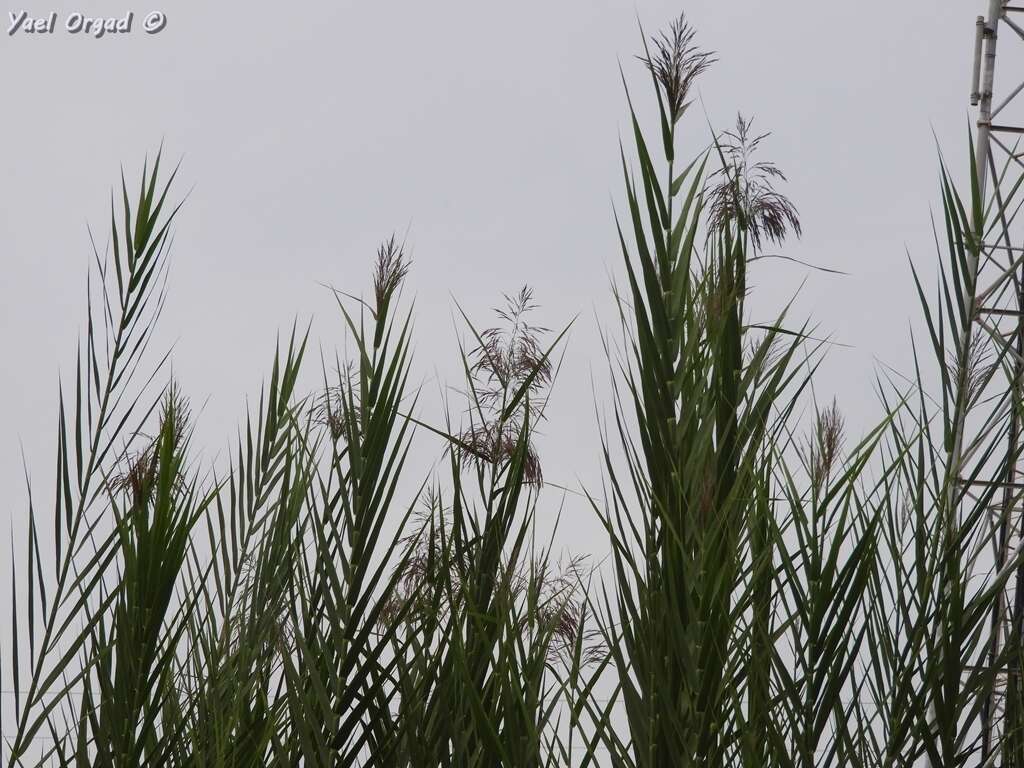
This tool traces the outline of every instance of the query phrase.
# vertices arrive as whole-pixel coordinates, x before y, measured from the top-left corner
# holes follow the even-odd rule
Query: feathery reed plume
[[[774,333],[764,332],[755,335],[752,331],[749,336],[744,339],[744,350],[743,354],[744,368],[755,367],[755,375],[760,375],[775,368],[784,358],[787,351],[783,339]]]
[[[663,91],[666,98],[669,117],[673,125],[681,118],[689,104],[687,100],[694,81],[702,73],[715,61],[714,54],[700,50],[694,44],[695,32],[682,13],[672,24],[667,31],[651,38],[655,53],[648,48],[644,56],[638,57],[647,67]]]
[[[352,436],[358,437],[360,427],[358,418],[359,402],[358,373],[350,360],[343,369],[338,371],[339,385],[327,386],[312,403],[311,415],[314,423],[326,427],[335,441],[342,439],[348,440]]]
[[[377,314],[385,311],[394,294],[400,286],[408,271],[410,264],[404,252],[404,245],[397,242],[396,235],[392,236],[378,248],[374,276],[374,288]]]
[[[443,623],[451,616],[465,613],[467,597],[472,591],[464,581],[465,575],[473,573],[474,547],[453,547],[455,521],[451,510],[443,505],[439,489],[431,486],[426,492],[412,532],[401,539],[407,553],[395,570],[392,590],[377,620],[382,630],[401,625],[410,630],[424,623]],[[587,626],[588,610],[584,583],[589,579],[588,556],[574,556],[564,565],[553,566],[545,553],[530,560],[502,560],[495,583],[502,586],[509,607],[514,606],[515,626],[523,636],[532,631],[543,640],[545,653],[549,660],[567,660],[578,642],[582,644],[583,664],[589,664],[599,657],[602,646],[599,630]]]
[[[400,287],[403,280],[407,275],[410,263],[404,252],[404,244],[399,243],[393,235],[378,248],[374,276],[375,307],[372,312],[375,319],[375,329],[373,335],[373,350],[379,349],[384,339],[387,321],[392,300]]]
[[[464,453],[491,463],[500,463],[511,458],[515,451],[524,421],[528,416],[531,424],[543,417],[543,392],[552,384],[553,368],[540,343],[548,329],[530,324],[526,316],[537,307],[531,288],[524,286],[516,296],[505,296],[506,306],[494,310],[505,326],[487,328],[478,335],[479,344],[469,355],[470,386],[478,407],[478,421],[462,433],[459,438],[465,446]],[[543,481],[540,460],[528,435],[525,459],[524,475],[526,482],[540,485]],[[510,415],[505,412],[514,393],[525,387],[527,395]]]
[[[400,623],[410,626],[428,617],[433,619],[444,618],[450,614],[452,606],[448,600],[433,601],[435,591],[441,590],[457,598],[461,593],[461,574],[469,563],[456,561],[453,549],[449,544],[451,527],[450,511],[444,507],[439,488],[431,486],[426,489],[421,509],[417,514],[411,532],[401,538],[401,545],[408,554],[396,569],[391,593],[386,600],[378,618],[380,628],[390,628]]]
[[[551,660],[568,660],[578,642],[583,646],[581,664],[588,665],[599,659],[604,647],[599,629],[587,627],[587,604],[584,583],[588,577],[586,565],[589,556],[574,556],[563,566],[556,568],[545,558],[536,558],[527,571],[517,574],[514,590],[526,598],[533,611],[521,620],[523,624],[533,621],[545,632],[551,633],[546,655]]]
[[[953,382],[958,382],[964,375],[966,382],[966,407],[969,409],[973,407],[978,396],[988,380],[994,364],[991,360],[992,350],[987,333],[981,328],[975,327],[972,333],[970,342],[968,346],[966,360],[962,359],[962,354],[959,349],[955,349],[949,353],[947,362]]]
[[[843,439],[844,421],[835,399],[832,404],[823,410],[819,410],[816,417],[815,434],[809,440],[809,467],[812,485],[817,493],[827,484],[839,457]]]
[[[106,479],[105,485],[109,493],[130,492],[130,497],[134,505],[140,505],[147,496],[157,474],[159,451],[159,437],[153,437],[140,432],[137,436],[142,437],[146,442],[145,447],[133,453],[127,451],[121,460],[122,470]],[[167,388],[156,435],[163,434],[165,424],[170,427],[175,450],[186,440],[191,416],[191,411],[187,398],[183,395],[177,382],[172,380]],[[177,482],[182,482],[180,475]]]
[[[518,443],[518,428],[510,421],[503,424],[496,421],[468,428],[461,433],[460,439],[465,446],[462,450],[464,455],[493,464],[499,464],[509,461],[515,453]],[[539,485],[543,483],[543,474],[539,457],[531,440],[525,450],[523,478],[529,484]]]
[[[493,310],[508,327],[494,327],[484,330],[481,334],[482,343],[472,354],[472,372],[483,385],[477,389],[477,395],[491,403],[500,402],[503,396],[533,375],[534,379],[528,387],[534,393],[551,384],[552,366],[545,357],[540,341],[542,335],[548,332],[547,328],[531,325],[527,320],[527,315],[537,308],[531,288],[525,285],[515,297],[505,296],[506,307]]]
[[[709,238],[736,223],[748,233],[754,249],[759,250],[766,241],[781,245],[790,229],[800,238],[802,229],[797,210],[788,198],[775,190],[774,183],[787,180],[784,174],[773,162],[754,159],[761,142],[771,134],[751,135],[752,122],[738,113],[735,131],[726,131],[718,141],[724,166],[713,174],[708,194]]]

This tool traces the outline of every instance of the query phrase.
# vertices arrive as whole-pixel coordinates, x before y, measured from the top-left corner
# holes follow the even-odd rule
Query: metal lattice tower
[[[995,88],[997,42],[1001,36],[1000,61],[1024,57],[1024,3],[1019,0],[988,0],[988,16],[978,17],[970,104],[978,107],[975,166],[984,216],[973,224],[978,258],[967,257],[969,321],[959,340],[958,394],[975,404],[955,421],[951,462],[965,497],[986,499],[991,518],[988,552],[992,553],[991,571],[1002,571],[1024,542],[1024,471],[1021,413],[1024,390],[1024,239],[1024,227],[1017,217],[1024,209],[1024,81],[1004,91]],[[1008,722],[1020,722],[1021,680],[1019,659],[1008,666],[1002,662],[1009,637],[1020,637],[1024,621],[1024,569],[1007,578],[991,618],[988,663],[997,667],[992,693],[982,704],[982,766],[1016,765],[1007,745]],[[969,465],[994,468],[980,475],[990,480],[967,479]],[[990,371],[976,384],[972,367]]]

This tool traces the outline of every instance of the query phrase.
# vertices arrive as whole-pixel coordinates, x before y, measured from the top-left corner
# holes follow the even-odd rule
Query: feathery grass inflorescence
[[[786,176],[773,162],[756,158],[761,142],[771,134],[752,135],[751,130],[752,122],[739,114],[734,131],[725,131],[716,141],[723,160],[722,166],[711,175],[707,196],[708,201],[709,237],[722,229],[739,224],[750,239],[753,249],[759,252],[766,242],[781,245],[790,231],[799,237],[803,233],[798,211],[789,199],[774,188],[776,183],[786,181]]]
[[[505,296],[506,306],[494,310],[505,326],[491,327],[474,334],[478,343],[468,354],[471,400],[469,413],[471,424],[460,434],[461,448],[465,455],[494,464],[508,460],[516,450],[519,437],[528,419],[535,424],[543,418],[547,390],[552,382],[554,367],[541,342],[548,329],[528,323],[529,313],[536,309],[532,289],[525,285],[516,296]],[[531,435],[527,433],[524,479],[529,483],[542,484],[543,469]],[[511,401],[516,395],[520,402],[514,406]]]
[[[1006,585],[1022,578],[1022,553],[1005,551],[1018,494],[1006,479],[1020,457],[1004,452],[1007,416],[1021,409],[1009,386],[1011,342],[985,347],[971,326],[986,210],[975,182],[965,200],[943,167],[942,266],[934,302],[913,272],[940,381],[933,401],[915,348],[914,377],[876,382],[883,413],[878,425],[854,441],[836,403],[818,409],[814,382],[825,346],[783,312],[767,323],[749,317],[747,273],[765,246],[802,233],[798,210],[775,186],[786,180],[774,163],[755,157],[763,140],[744,118],[680,171],[676,159],[679,127],[698,79],[713,61],[683,16],[643,48],[658,110],[661,145],[648,144],[628,90],[634,163],[621,151],[625,197],[615,224],[625,272],[616,298],[623,343],[607,342],[614,396],[611,423],[602,425],[603,489],[584,494],[610,545],[605,569],[538,539],[538,521],[550,504],[536,442],[569,328],[554,336],[532,323],[533,293],[525,287],[496,312],[502,324],[479,332],[463,312],[473,343],[459,349],[468,408],[441,428],[419,421],[412,378],[412,315],[401,299],[412,262],[393,235],[376,252],[369,299],[334,290],[351,356],[323,369],[316,393],[299,388],[310,333],[295,329],[276,345],[268,375],[224,465],[201,471],[192,458],[193,415],[177,379],[160,386],[166,356],[149,364],[148,349],[164,298],[175,172],[164,177],[159,154],[133,197],[124,179],[111,211],[110,253],[94,253],[86,328],[72,382],[59,389],[54,514],[44,521],[30,489],[26,541],[12,568],[10,631],[0,676],[14,695],[14,722],[2,727],[11,765],[170,766],[549,767],[613,765],[622,768],[974,765],[1024,764],[1024,711],[1018,674],[1007,675],[1004,726],[995,742],[982,741],[1001,669],[1020,670],[1021,626],[998,637]],[[419,478],[408,460],[415,440],[425,433],[442,458],[441,469]],[[980,438],[957,447],[965,423],[981,424]]]

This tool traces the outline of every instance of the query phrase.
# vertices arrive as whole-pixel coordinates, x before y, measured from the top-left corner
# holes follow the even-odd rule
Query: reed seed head
[[[359,415],[359,392],[358,371],[350,360],[339,373],[340,384],[326,387],[313,403],[311,414],[314,423],[326,426],[334,440],[348,440],[359,435],[360,426]]]
[[[668,115],[673,125],[680,119],[688,105],[688,97],[694,82],[715,60],[713,54],[699,50],[694,43],[695,32],[682,14],[670,25],[669,30],[651,38],[653,53],[649,47],[646,54],[638,58],[648,67],[663,92],[667,102]]]
[[[820,491],[828,481],[839,457],[843,440],[844,420],[834,399],[831,405],[817,414],[815,435],[810,442],[810,470],[812,484],[816,491]]]
[[[393,235],[378,248],[374,278],[374,286],[376,306],[378,313],[385,309],[407,275],[410,263],[404,252],[404,245],[398,242],[395,235]]]
[[[774,163],[755,159],[762,142],[770,133],[755,135],[751,133],[752,121],[738,114],[735,130],[725,132],[718,142],[724,161],[724,166],[712,175],[708,191],[709,237],[736,224],[748,233],[754,250],[760,250],[763,244],[770,242],[781,245],[790,229],[800,238],[802,231],[798,211],[788,198],[775,190],[775,183],[786,180],[786,176]]]
[[[474,398],[481,410],[480,421],[461,433],[462,453],[472,458],[494,464],[506,462],[514,456],[522,427],[527,416],[532,424],[543,418],[544,392],[552,382],[554,371],[541,342],[548,329],[529,323],[528,315],[537,308],[531,287],[524,286],[515,296],[505,295],[506,307],[494,309],[495,314],[503,321],[503,325],[486,329],[479,334],[480,343],[469,355],[470,383]],[[523,476],[527,483],[539,485],[543,482],[541,464],[536,450],[528,436],[525,452]],[[525,388],[527,394],[512,414],[506,413],[506,406],[516,393]]]

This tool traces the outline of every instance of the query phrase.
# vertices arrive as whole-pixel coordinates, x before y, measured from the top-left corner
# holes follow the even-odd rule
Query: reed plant
[[[799,216],[750,121],[681,149],[695,82],[714,61],[682,18],[646,43],[639,60],[652,88],[653,142],[628,87],[629,137],[621,152],[624,193],[615,224],[622,260],[621,286],[615,293],[619,331],[605,336],[614,399],[602,436],[603,487],[583,490],[611,551],[604,568],[593,568],[579,551],[560,564],[552,539],[537,541],[545,480],[535,434],[547,411],[566,337],[532,325],[530,289],[508,297],[496,327],[480,330],[463,314],[470,343],[459,349],[467,407],[438,425],[417,417],[418,388],[411,386],[413,322],[402,292],[411,267],[402,244],[390,237],[376,254],[370,299],[334,291],[354,355],[321,367],[315,391],[300,392],[309,334],[295,327],[271,356],[270,373],[224,467],[201,467],[191,448],[193,420],[183,388],[148,349],[164,300],[172,227],[181,207],[159,154],[133,194],[123,179],[111,212],[109,250],[94,253],[87,317],[73,378],[59,390],[54,514],[43,516],[30,487],[25,539],[12,550],[10,625],[0,676],[14,695],[14,716],[2,725],[10,765],[181,766],[665,766],[962,766],[1024,763],[1019,683],[1012,673],[1001,740],[982,755],[982,734],[999,669],[1020,670],[1019,636],[992,647],[992,615],[1021,565],[1021,553],[995,558],[1000,528],[990,520],[1007,462],[999,428],[959,455],[954,449],[958,423],[998,423],[1020,400],[993,404],[983,395],[1010,367],[957,343],[969,326],[986,211],[975,184],[963,197],[943,166],[937,295],[912,273],[928,334],[927,355],[915,345],[910,378],[875,377],[881,418],[861,439],[848,437],[840,408],[815,401],[812,386],[827,345],[783,307],[770,322],[753,320],[747,300],[752,266],[801,230]],[[417,479],[407,459],[415,439],[435,446],[443,469]]]

